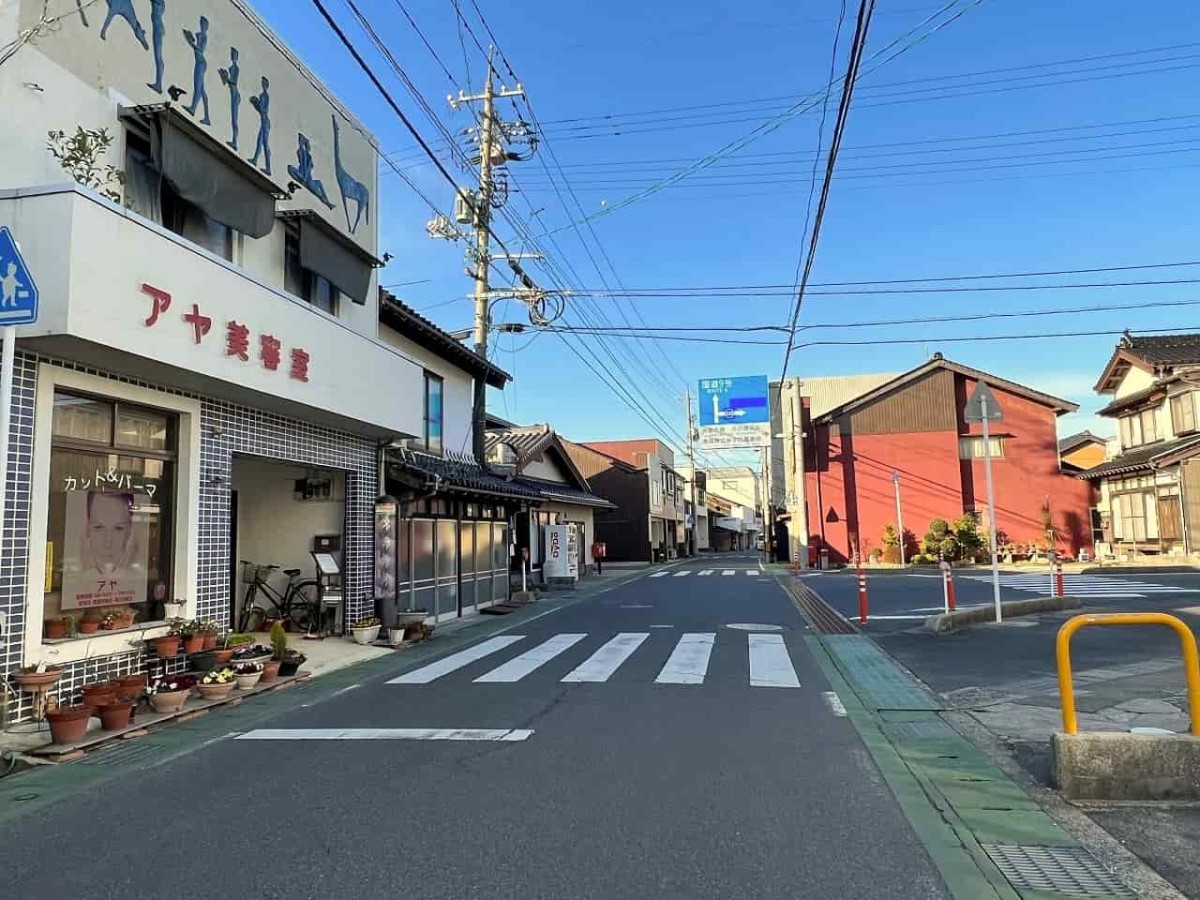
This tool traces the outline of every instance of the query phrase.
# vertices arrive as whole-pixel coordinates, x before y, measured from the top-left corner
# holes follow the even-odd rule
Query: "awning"
[[[382,263],[311,210],[288,210],[280,213],[279,218],[298,222],[300,239],[299,249],[301,265],[327,279],[356,304],[365,305],[369,296],[372,271],[374,267]]]
[[[149,127],[154,164],[180,197],[199,208],[210,218],[254,238],[260,238],[269,234],[274,226],[276,197],[282,193],[277,185],[241,159],[167,103],[149,106],[125,107],[120,110],[121,118],[138,120]]]

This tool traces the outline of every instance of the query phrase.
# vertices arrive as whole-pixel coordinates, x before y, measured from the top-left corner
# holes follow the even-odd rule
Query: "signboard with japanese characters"
[[[701,446],[707,449],[730,449],[762,446],[770,437],[770,419],[768,393],[768,380],[766,376],[733,377],[701,379],[699,383],[699,432]]]
[[[570,568],[569,545],[570,541],[567,525],[547,525],[544,530],[545,549],[544,562],[544,578],[568,578],[574,576]]]
[[[147,600],[150,514],[151,499],[147,494],[126,490],[109,491],[102,487],[68,492],[66,496],[66,527],[62,559],[63,573],[61,605],[63,609],[73,609],[142,603]]]

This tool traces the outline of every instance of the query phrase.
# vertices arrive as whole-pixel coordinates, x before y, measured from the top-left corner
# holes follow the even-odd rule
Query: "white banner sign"
[[[707,426],[699,428],[700,446],[706,449],[760,448],[770,439],[770,423],[751,424]]]
[[[544,535],[545,544],[544,567],[544,578],[568,578],[574,575],[571,571],[568,526],[564,525],[546,525]]]

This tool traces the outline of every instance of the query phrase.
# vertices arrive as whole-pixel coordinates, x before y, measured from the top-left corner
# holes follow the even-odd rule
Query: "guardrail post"
[[[858,585],[859,613],[859,625],[866,626],[868,619],[868,607],[867,578],[865,572],[860,568],[857,575]]]

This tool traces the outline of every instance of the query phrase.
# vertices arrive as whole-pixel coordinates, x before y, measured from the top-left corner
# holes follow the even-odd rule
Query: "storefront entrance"
[[[427,609],[439,622],[472,613],[485,606],[508,598],[508,526],[505,522],[450,519],[415,518],[400,521],[399,548],[399,605],[401,609]]]

